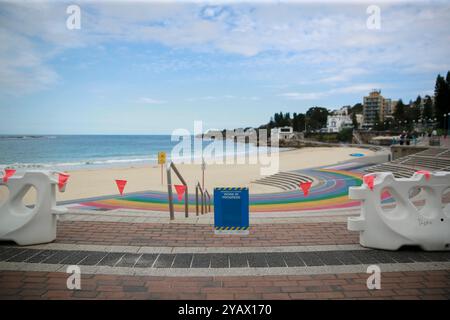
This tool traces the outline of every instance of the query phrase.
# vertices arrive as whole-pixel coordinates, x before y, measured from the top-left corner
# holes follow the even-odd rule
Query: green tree
[[[299,132],[304,131],[305,121],[305,115],[301,113],[300,114],[294,113],[293,115],[292,122],[293,130]]]
[[[363,105],[360,103],[358,103],[353,106],[354,107],[349,108],[349,113],[351,113],[362,114],[363,112]]]
[[[427,119],[431,119],[433,116],[433,102],[430,96],[428,95],[426,95],[424,99],[424,105],[422,113],[422,118],[426,120]]]
[[[354,129],[358,129],[359,125],[357,121],[356,113],[352,113],[352,121],[353,127]]]
[[[405,106],[401,98],[397,103],[395,107],[394,114],[393,112],[394,119],[396,122],[400,122],[400,120],[403,124],[406,119]]]
[[[307,124],[308,128],[312,130],[317,130],[322,128],[326,126],[328,114],[328,110],[326,108],[320,107],[312,107],[306,112]]]
[[[344,128],[337,134],[337,138],[339,142],[350,142],[352,141],[353,133],[353,129],[349,128]]]
[[[450,112],[449,108],[450,100],[450,92],[449,85],[444,77],[438,74],[436,81],[434,93],[435,95],[435,102],[434,106],[435,106],[436,117],[438,121],[439,128],[444,128],[444,115]]]
[[[414,121],[416,122],[419,120],[421,113],[421,108],[422,100],[420,96],[418,96],[415,102],[410,101],[409,108],[407,108],[407,115],[406,117],[408,121],[408,123],[410,123]]]
[[[379,114],[378,112],[375,112],[375,119],[377,119],[374,124],[373,126],[373,130],[380,131],[384,131],[385,129],[383,121],[380,119]]]

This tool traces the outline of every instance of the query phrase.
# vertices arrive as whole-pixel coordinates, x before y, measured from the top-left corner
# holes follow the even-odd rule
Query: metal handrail
[[[205,201],[204,200],[204,192],[200,184],[201,183],[197,183],[196,188],[196,214],[198,217],[199,213],[199,202],[198,197],[199,191],[200,189],[201,197],[201,214],[203,214],[205,213],[204,206]]]
[[[208,205],[207,203],[208,212],[211,212],[211,197],[208,191],[206,189],[205,192],[208,198]]]
[[[189,205],[188,200],[188,187],[186,182],[178,170],[173,162],[169,162],[171,163],[167,166],[167,177],[169,205],[170,219],[170,220],[174,220],[175,216],[174,215],[174,211],[173,198],[172,187],[171,170],[173,170],[182,184],[186,187],[185,192],[185,215],[186,219],[189,215],[188,208]]]

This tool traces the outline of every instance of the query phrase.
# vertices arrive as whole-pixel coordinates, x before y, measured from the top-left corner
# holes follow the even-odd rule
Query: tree
[[[338,141],[343,142],[350,142],[352,141],[353,133],[353,129],[351,128],[344,128],[338,133],[337,137]]]
[[[293,115],[292,122],[293,130],[299,132],[304,131],[305,121],[305,115],[301,113],[300,114],[294,113]]]
[[[422,117],[424,120],[431,119],[433,116],[433,102],[430,96],[428,95],[426,95],[424,99],[424,105],[422,113]]]
[[[358,114],[362,114],[363,112],[363,105],[360,103],[358,103],[353,106],[354,107],[349,108],[349,112],[353,114],[354,113]]]
[[[358,129],[359,125],[357,121],[356,113],[352,113],[352,121],[353,127],[354,129]]]
[[[405,107],[404,103],[403,102],[401,98],[397,103],[395,107],[394,114],[393,112],[394,120],[397,122],[402,122],[402,123],[406,120]]]
[[[385,130],[383,121],[380,119],[378,111],[376,111],[375,114],[375,120],[376,118],[374,125],[373,124],[373,129],[377,131],[383,131]]]
[[[438,74],[436,81],[434,93],[435,95],[435,102],[434,106],[435,106],[436,117],[438,121],[439,128],[444,128],[444,115],[450,112],[449,108],[450,100],[450,92],[449,85],[444,77]]]
[[[328,110],[326,108],[320,107],[312,107],[306,112],[307,124],[308,128],[312,130],[317,130],[322,128],[326,126],[328,114]]]
[[[417,122],[420,117],[421,113],[421,109],[420,111],[422,100],[420,96],[419,95],[415,102],[410,101],[409,108],[407,108],[407,112],[406,117],[408,121],[408,123],[412,123],[413,121]]]

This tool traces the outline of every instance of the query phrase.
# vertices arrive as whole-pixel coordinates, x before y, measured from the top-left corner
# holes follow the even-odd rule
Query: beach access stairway
[[[409,178],[418,170],[441,171],[450,171],[450,149],[444,148],[431,148],[426,150],[385,163],[376,165],[368,168],[365,171],[369,173],[376,172],[392,172],[396,178]]]
[[[291,190],[295,190],[299,188],[299,184],[305,182],[313,182],[313,179],[307,176],[302,175],[291,172],[280,172],[273,175],[268,176],[251,182],[253,183],[270,186],[279,188],[287,191]]]

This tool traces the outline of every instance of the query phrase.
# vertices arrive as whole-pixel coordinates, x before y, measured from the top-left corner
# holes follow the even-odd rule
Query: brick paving
[[[109,245],[150,246],[161,246],[182,247],[186,246],[203,247],[283,246],[318,245],[349,244],[359,244],[359,233],[348,231],[346,223],[333,222],[276,224],[258,224],[251,227],[249,235],[245,236],[214,235],[213,225],[173,223],[168,224],[154,223],[95,222],[79,221],[61,221],[58,225],[58,234],[56,242],[61,243]]]
[[[433,253],[416,251],[388,252],[369,250],[336,249],[332,251],[298,252],[279,253],[271,252],[271,247],[279,247],[335,245],[354,245],[359,243],[358,233],[348,231],[344,221],[255,224],[247,236],[214,235],[213,225],[185,223],[151,223],[66,220],[58,222],[58,233],[55,245],[64,244],[65,249],[42,246],[35,248],[22,248],[9,244],[0,245],[0,262],[6,270],[0,270],[0,299],[434,299],[450,299],[450,270],[444,270],[450,259],[449,253]],[[67,290],[66,280],[69,275],[63,272],[43,272],[40,263],[49,265],[76,264],[98,268],[114,268],[107,271],[82,273],[81,290]],[[223,253],[199,254],[188,251],[174,254],[158,253],[107,252],[106,247],[113,245],[135,247],[183,248],[189,247],[217,249],[223,248]],[[399,267],[398,272],[381,272],[381,290],[368,290],[366,286],[367,273],[357,273],[366,268],[338,269],[379,263],[391,264]],[[120,269],[165,271],[151,275],[137,272],[132,275],[113,274]],[[249,247],[267,250],[262,253],[250,251],[244,254],[228,253],[227,249]],[[97,248],[92,252],[71,246],[77,244],[106,246],[105,250]],[[228,270],[248,267],[252,275],[244,275],[238,270],[233,277]],[[209,268],[214,273],[188,273],[197,268]],[[420,262],[434,271],[407,271],[412,270],[425,270],[418,267]],[[172,268],[188,270],[173,277]],[[294,270],[297,265],[306,268],[305,275]],[[252,267],[262,267],[258,276],[254,275]],[[262,272],[277,268],[289,271]],[[311,268],[323,268],[321,272],[313,272]],[[14,268],[13,263],[20,264],[20,269]],[[22,271],[18,270],[42,270],[38,271]]]
[[[405,272],[384,272],[381,276],[381,290],[367,290],[366,281],[368,274],[362,273],[327,274],[315,275],[281,276],[189,277],[122,276],[116,275],[82,275],[81,282],[81,290],[68,290],[66,285],[67,273],[42,272],[0,271],[0,299],[422,299],[450,299],[450,269],[441,271]]]

